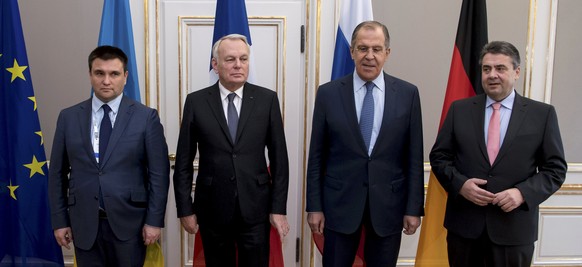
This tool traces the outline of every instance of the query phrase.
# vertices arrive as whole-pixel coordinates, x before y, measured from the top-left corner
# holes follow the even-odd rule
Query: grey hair
[[[223,40],[229,39],[232,40],[239,40],[243,41],[246,45],[249,53],[250,55],[250,47],[247,40],[246,36],[239,34],[230,34],[220,38],[220,39],[215,42],[212,48],[212,57],[216,59],[218,59],[218,48]]]

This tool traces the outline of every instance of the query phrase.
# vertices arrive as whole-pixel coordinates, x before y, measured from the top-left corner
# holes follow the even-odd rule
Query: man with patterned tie
[[[164,222],[169,182],[169,168],[168,151],[163,129],[156,111],[122,95],[128,73],[126,68],[128,59],[124,52],[115,46],[99,46],[89,54],[89,75],[94,95],[89,99],[61,111],[58,120],[52,149],[49,176],[49,196],[51,212],[51,219],[55,237],[59,245],[68,247],[73,240],[77,266],[123,266],[140,267],[144,264],[146,247],[159,239]]]
[[[307,175],[307,202],[308,222],[313,233],[324,235],[323,266],[351,266],[354,261],[360,238],[361,228],[365,228],[365,260],[367,266],[396,266],[402,232],[409,235],[415,233],[423,213],[423,143],[420,101],[417,87],[383,72],[383,67],[390,53],[388,31],[385,25],[375,21],[368,21],[360,24],[353,31],[350,50],[355,63],[355,73],[319,86],[315,102]]]
[[[447,235],[449,262],[451,266],[530,266],[538,233],[538,206],[560,188],[564,181],[567,168],[556,113],[553,106],[525,98],[517,94],[514,87],[520,73],[520,59],[518,50],[511,43],[495,41],[484,46],[480,56],[482,83],[485,94],[457,101],[452,104],[430,154],[432,170],[443,187],[448,193],[447,206],[444,225],[448,231]]]
[[[282,239],[289,231],[286,214],[289,171],[287,150],[280,107],[276,92],[247,82],[249,67],[250,48],[244,35],[232,34],[221,38],[213,45],[212,66],[220,79],[214,85],[189,94],[186,99],[178,142],[174,178],[174,186],[178,216],[185,230],[194,235],[199,227],[203,245],[206,266],[231,267],[267,267],[269,263],[269,234],[272,223]],[[193,164],[198,151],[199,163],[194,199],[192,200]]]

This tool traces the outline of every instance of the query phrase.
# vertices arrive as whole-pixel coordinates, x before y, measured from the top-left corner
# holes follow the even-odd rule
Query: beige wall
[[[579,136],[582,132],[582,74],[582,51],[580,47],[582,40],[581,28],[582,24],[582,18],[579,11],[582,10],[582,1],[572,0],[560,0],[558,8],[558,14],[556,40],[556,46],[553,77],[551,103],[556,106],[558,114],[560,127],[566,154],[566,161],[572,162],[582,163],[582,143]]]
[[[90,97],[91,88],[89,77],[87,58],[89,54],[97,45],[103,1],[43,0],[19,0],[19,4],[31,75],[37,103],[47,156],[49,159],[57,119],[60,110]]]

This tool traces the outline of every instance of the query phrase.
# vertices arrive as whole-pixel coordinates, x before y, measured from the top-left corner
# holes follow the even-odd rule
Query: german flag
[[[451,103],[457,100],[483,93],[481,82],[481,73],[479,63],[479,55],[482,48],[488,41],[486,0],[463,0],[460,15],[455,43],[446,92],[439,126],[439,130],[446,116]],[[422,225],[415,263],[416,267],[435,266],[449,266],[447,257],[446,230],[443,225],[446,207],[447,194],[431,171],[429,180],[425,208],[425,216]]]

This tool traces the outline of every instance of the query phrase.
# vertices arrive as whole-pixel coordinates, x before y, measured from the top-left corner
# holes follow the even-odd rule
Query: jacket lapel
[[[515,138],[522,124],[525,119],[527,112],[527,103],[523,102],[524,98],[516,93],[513,108],[508,126],[507,132],[506,132],[503,143],[501,145],[500,150],[494,164],[502,158],[506,154]]]
[[[93,128],[92,121],[92,108],[91,103],[92,105],[91,98],[79,106],[80,111],[78,113],[78,124],[77,124],[80,129],[81,137],[83,145],[89,157],[96,166],[98,166],[92,144],[91,139],[93,137],[92,132]]]
[[[256,95],[256,88],[249,83],[245,83],[242,103],[241,110],[239,117],[239,121],[238,123],[236,136],[239,141],[243,131],[253,111],[255,103]]]
[[[356,139],[363,152],[367,155],[367,150],[362,135],[360,131],[359,124],[356,111],[355,103],[353,79],[353,75],[349,75],[341,81],[340,80],[341,86],[339,89],[340,96],[342,104],[341,106],[344,107],[345,117],[347,121],[348,127],[351,130],[355,141]]]
[[[133,114],[135,106],[135,102],[127,97],[123,96],[120,105],[113,129],[111,135],[110,140],[107,146],[106,152],[104,156],[103,161],[100,165],[104,167],[110,157],[120,138],[123,134]]]
[[[219,124],[221,128],[223,133],[227,139],[232,144],[234,143],[230,135],[227,122],[223,109],[222,102],[218,85],[218,82],[214,84],[214,85],[209,92],[207,97],[207,101],[212,112]]]
[[[479,149],[486,161],[489,162],[489,161],[485,139],[484,130],[485,110],[486,96],[487,95],[483,94],[479,97],[474,99],[473,104],[471,111],[471,121],[467,123],[475,123],[475,126],[467,125],[467,129],[474,129],[474,133],[478,142]]]
[[[394,120],[390,116],[397,113],[395,112],[397,103],[395,99],[398,99],[397,95],[397,91],[393,84],[394,82],[393,78],[385,73],[384,72],[385,92],[384,108],[382,120],[380,127],[380,130],[373,149],[372,153],[373,155],[379,146],[390,132],[389,129],[391,127],[390,122]]]

